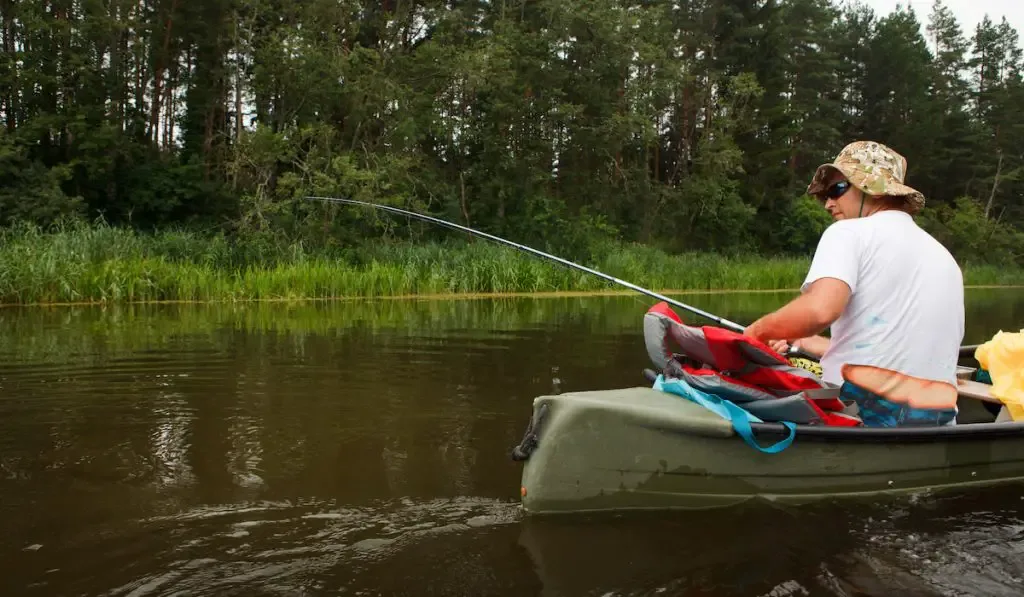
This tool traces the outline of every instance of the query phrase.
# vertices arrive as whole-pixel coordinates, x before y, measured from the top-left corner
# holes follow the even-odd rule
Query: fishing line
[[[427,215],[390,206],[344,198],[317,196],[308,196],[307,199],[332,203],[362,206],[407,216],[430,222],[484,238],[539,256],[599,277],[605,280],[625,287],[676,307],[706,318],[722,326],[741,333],[745,330],[744,326],[655,292],[596,270],[575,263],[554,255],[465,226]]]

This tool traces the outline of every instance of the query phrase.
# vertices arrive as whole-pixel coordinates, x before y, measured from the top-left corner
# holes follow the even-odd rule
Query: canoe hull
[[[730,423],[703,408],[673,395],[645,387],[538,397],[534,402],[536,445],[525,462],[522,477],[522,507],[531,514],[604,510],[716,508],[760,498],[785,503],[804,503],[822,499],[907,493],[1024,480],[1024,424],[962,426],[953,433],[919,429],[907,434],[897,429],[799,428],[792,446],[776,454],[764,454],[745,444],[733,431]],[[759,440],[764,446],[782,438],[780,425],[758,425]],[[966,433],[966,427],[976,427],[981,433]]]

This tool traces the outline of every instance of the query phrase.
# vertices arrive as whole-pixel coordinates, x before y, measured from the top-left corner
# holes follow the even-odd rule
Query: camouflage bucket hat
[[[819,166],[807,190],[808,194],[817,195],[826,189],[825,183],[832,171],[836,170],[842,173],[850,183],[868,195],[881,195],[904,198],[909,212],[916,213],[925,205],[925,199],[922,193],[904,184],[907,162],[903,156],[883,144],[872,141],[857,141],[845,146],[832,163]]]

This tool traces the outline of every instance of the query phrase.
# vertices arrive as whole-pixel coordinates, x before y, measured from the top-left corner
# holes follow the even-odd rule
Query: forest
[[[145,237],[172,232],[242,247],[262,260],[279,249],[337,255],[386,240],[419,246],[451,240],[453,232],[363,210],[308,201],[307,195],[342,196],[420,211],[582,260],[604,247],[630,245],[676,254],[808,256],[831,219],[804,191],[813,171],[853,139],[873,139],[890,145],[908,158],[908,183],[926,194],[928,205],[917,219],[967,265],[1024,266],[1024,76],[1019,33],[997,14],[967,32],[940,0],[924,15],[903,7],[883,16],[858,3],[825,0],[233,0],[1,0],[3,59],[0,63],[0,221],[7,244],[101,226]]]

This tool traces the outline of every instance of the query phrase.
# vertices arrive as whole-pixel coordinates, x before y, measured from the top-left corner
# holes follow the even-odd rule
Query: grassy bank
[[[355,248],[307,249],[302,243],[278,244],[267,241],[230,242],[223,237],[183,232],[163,232],[151,236],[108,226],[76,227],[49,234],[28,227],[0,232],[0,304],[85,302],[245,300],[391,296],[427,294],[586,291],[621,289],[599,278],[492,243],[475,242],[447,245],[393,245],[382,243]],[[646,288],[678,290],[767,290],[798,287],[809,265],[809,258],[738,258],[707,254],[672,255],[644,246],[620,245],[599,249],[584,265]],[[968,285],[1024,284],[1024,271],[984,266],[965,268]]]

